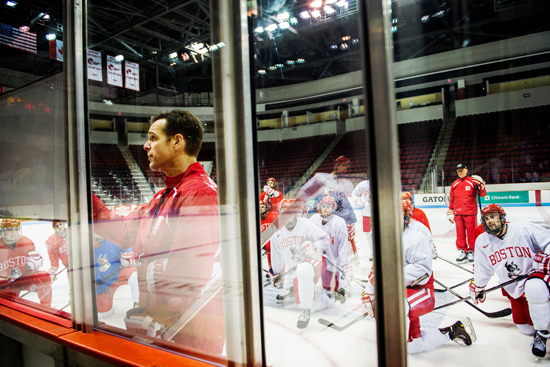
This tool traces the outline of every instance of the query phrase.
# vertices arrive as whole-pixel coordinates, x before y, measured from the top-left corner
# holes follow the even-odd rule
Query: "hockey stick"
[[[162,334],[161,338],[167,341],[171,341],[175,335],[179,333],[223,288],[223,282],[219,274],[218,277],[211,286],[204,290],[202,294],[184,314],[170,327]]]
[[[116,273],[124,268],[123,264],[122,266],[121,264],[117,269],[101,280],[97,285],[97,286],[101,286],[103,284],[116,274]]]
[[[528,278],[533,272],[530,272],[530,273],[522,275],[515,279],[514,279],[493,287],[482,292],[483,293],[485,294],[499,289],[515,282]],[[436,307],[433,309],[435,310],[450,306],[455,304],[469,300],[472,297],[463,297],[458,300]]]
[[[470,270],[463,267],[457,263],[453,262],[450,260],[443,258],[438,255],[437,254],[437,258],[438,258],[461,269],[471,274],[474,274],[474,272]]]
[[[23,273],[17,278],[11,281],[11,282],[8,280],[6,280],[0,282],[5,284],[0,285],[0,291],[10,286],[19,279],[26,275],[30,270],[27,268],[24,273]]]
[[[346,277],[345,272],[341,269],[339,268],[328,259],[326,255],[322,255],[323,258],[325,258],[326,262],[330,265],[337,269],[342,275],[344,278],[345,279]],[[349,277],[362,287],[366,286],[363,284],[353,276],[351,276]]]
[[[325,319],[321,318],[318,319],[318,322],[323,325],[338,331],[342,331],[361,320],[369,316],[369,312],[366,312],[348,323],[342,326],[339,326]]]
[[[282,273],[276,275],[275,278],[274,282],[276,282],[276,281],[279,277],[287,275],[296,270],[297,266],[295,266],[289,270]],[[265,282],[263,286],[264,288],[270,285],[271,283],[271,281],[267,281],[269,282]],[[266,270],[264,269],[263,269],[264,271]]]
[[[471,278],[464,281],[450,287],[447,288],[452,289],[453,289],[458,287],[462,285],[470,282],[473,281],[474,278]],[[434,289],[435,292],[445,292],[448,290],[446,289]]]
[[[419,283],[425,279],[429,277],[428,273],[426,273],[424,274],[415,280],[408,286],[407,286],[408,288],[416,286]]]
[[[469,301],[465,301],[465,303],[472,307],[487,317],[492,318],[498,318],[502,317],[509,316],[512,312],[511,308],[507,308],[499,311],[493,312],[488,312],[484,311]],[[446,291],[459,298],[463,298],[460,295],[453,291],[448,287],[443,284],[436,279],[434,279],[435,282],[441,286],[445,288]]]

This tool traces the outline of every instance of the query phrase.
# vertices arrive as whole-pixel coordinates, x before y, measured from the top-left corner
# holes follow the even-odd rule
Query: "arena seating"
[[[140,191],[137,185],[134,185],[132,176],[126,161],[117,145],[113,144],[90,144],[91,149],[91,164],[92,176],[114,197],[118,198],[123,204],[134,203],[134,197],[140,198]],[[128,188],[125,191],[124,187]]]
[[[262,189],[268,178],[272,177],[277,180],[277,189],[284,193],[288,192],[292,186],[307,170],[314,162],[335,137],[335,135],[324,135],[307,138],[302,138],[279,141],[273,141],[259,142],[258,147],[260,186]]]
[[[142,170],[147,179],[158,187],[164,187],[164,183],[162,179],[163,175],[162,173],[152,171],[149,167],[149,162],[147,156],[147,152],[143,149],[143,145],[130,145],[129,148],[136,161]],[[213,167],[210,176],[215,182],[216,180],[215,148],[215,142],[203,142],[198,158],[199,161],[213,161]]]
[[[455,169],[458,163],[463,163],[468,166],[469,174],[475,174],[480,176],[489,184],[550,181],[550,174],[548,145],[550,141],[550,127],[546,116],[550,113],[550,106],[539,107],[464,116],[458,117],[456,122],[451,141],[444,164],[445,184],[450,185],[457,178]]]
[[[400,164],[401,172],[402,190],[418,190],[423,176],[425,172],[442,124],[442,120],[440,119],[398,125],[398,133],[400,149]],[[330,172],[333,170],[334,160],[341,155],[348,157],[353,164],[348,172],[344,177],[348,178],[354,185],[365,179],[366,169],[366,139],[363,131],[353,131],[345,134],[342,139],[315,172]]]

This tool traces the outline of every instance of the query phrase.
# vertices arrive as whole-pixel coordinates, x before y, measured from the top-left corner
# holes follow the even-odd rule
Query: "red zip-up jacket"
[[[164,178],[167,187],[157,193],[151,201],[131,212],[127,217],[123,217],[110,210],[94,195],[93,200],[93,209],[94,229],[99,235],[123,248],[132,248],[136,256],[140,256],[142,263],[138,268],[138,277],[140,293],[140,307],[145,307],[147,311],[155,320],[170,326],[194,303],[213,274],[214,262],[220,243],[219,236],[217,186],[208,176],[199,162],[189,166],[185,172],[177,176]],[[189,323],[182,331],[188,338],[180,341],[190,346],[216,353],[222,353],[224,340],[223,325],[223,305],[218,299],[214,307],[206,307],[199,314],[206,314]],[[155,283],[155,290],[151,293],[147,290],[146,274],[148,266],[157,259],[168,258],[167,267]]]
[[[477,215],[478,209],[478,205],[476,196],[484,197],[487,193],[485,187],[481,190],[479,190],[478,186],[475,184],[470,176],[467,176],[462,179],[460,178],[456,179],[451,186],[449,208],[450,210],[454,210],[454,215]]]

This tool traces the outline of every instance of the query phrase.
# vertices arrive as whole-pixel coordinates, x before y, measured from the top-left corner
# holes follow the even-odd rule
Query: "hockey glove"
[[[157,288],[157,284],[160,279],[160,277],[165,270],[167,266],[168,260],[167,258],[160,258],[162,259],[157,259],[153,262],[149,264],[147,269],[146,276],[147,289],[151,293]]]
[[[485,290],[485,286],[481,287],[476,286],[473,281],[472,281],[469,286],[469,291],[472,302],[476,304],[485,302],[486,297]]]
[[[476,175],[472,175],[471,177],[473,181],[479,188],[479,190],[483,190],[485,186],[485,182],[480,176]]]
[[[274,274],[272,267],[269,270],[269,278],[271,283],[274,288],[282,288],[283,284],[283,280],[285,278],[279,275],[281,274]]]
[[[265,185],[267,186],[264,186],[264,191],[268,196],[272,196],[274,189],[269,186]]]
[[[121,252],[120,254],[121,264],[124,268],[133,267],[137,267],[137,260],[133,251],[129,251],[127,252]]]
[[[550,274],[550,255],[545,253],[537,253],[534,258],[533,269],[537,272],[539,273]]]
[[[29,271],[35,271],[39,269],[43,266],[43,260],[41,254],[37,251],[30,251],[27,255],[27,267]]]
[[[450,209],[448,209],[446,213],[447,217],[447,219],[448,219],[450,223],[454,224],[455,223],[454,216],[454,211]]]
[[[49,275],[50,274],[52,282],[56,280],[56,276],[58,268],[51,267],[48,271]]]
[[[309,258],[314,260],[317,261],[321,261],[322,259],[322,255],[315,250],[311,241],[304,241],[301,246],[301,248],[302,252],[306,254]]]

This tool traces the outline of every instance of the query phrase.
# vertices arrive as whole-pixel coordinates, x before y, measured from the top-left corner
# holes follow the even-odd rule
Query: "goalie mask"
[[[4,244],[13,249],[16,243],[22,235],[22,228],[19,220],[9,219],[3,219],[0,225],[1,231],[1,236],[3,240]]]
[[[406,200],[402,200],[402,207],[404,223],[404,229],[406,229],[410,223],[411,221],[413,210],[413,206],[411,201]]]
[[[67,228],[65,223],[63,222],[55,222],[55,221],[51,223],[53,227],[56,235],[61,236],[59,237],[65,238],[67,235]]]
[[[318,206],[318,209],[322,218],[327,219],[331,218],[332,216],[333,211],[336,210],[337,206],[335,199],[331,196],[325,196],[321,201]]]
[[[266,218],[268,213],[270,210],[270,204],[268,200],[267,203],[260,201],[259,204],[261,219],[265,219]]]
[[[506,214],[503,208],[497,204],[491,204],[482,209],[482,225],[485,231],[486,232],[493,235],[499,235],[506,226]]]

